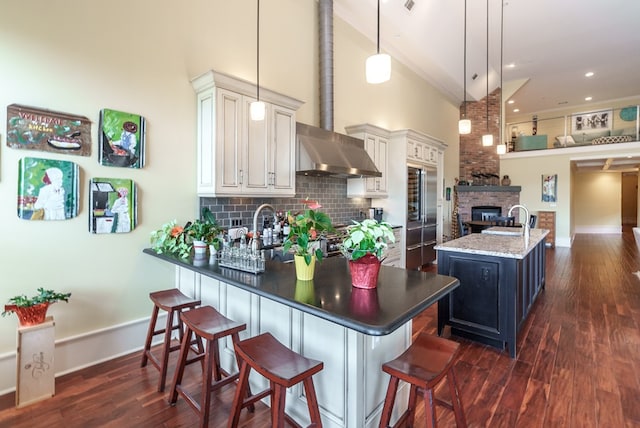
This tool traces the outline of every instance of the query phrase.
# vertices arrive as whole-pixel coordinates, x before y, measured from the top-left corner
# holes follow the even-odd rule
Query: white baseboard
[[[149,317],[121,324],[71,337],[64,338],[56,341],[54,359],[55,373],[56,377],[66,374],[106,361],[141,350],[145,342],[149,321]],[[0,396],[15,391],[16,387],[16,352],[11,352],[0,355]],[[158,325],[163,325],[166,321],[166,314],[158,316]],[[154,344],[162,342],[162,337],[156,336]]]
[[[557,237],[555,241],[556,248],[557,247],[565,247],[570,248],[572,245],[572,238],[568,237]]]

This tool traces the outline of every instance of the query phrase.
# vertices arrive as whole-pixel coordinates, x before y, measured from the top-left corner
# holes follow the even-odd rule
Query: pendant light
[[[257,32],[256,30],[257,38],[257,50],[256,48],[257,55],[256,66],[257,64],[256,81],[256,101],[250,103],[250,114],[251,120],[255,121],[259,121],[264,120],[265,116],[265,106],[264,102],[260,101],[259,90],[259,51],[260,29],[260,0],[257,0]]]
[[[463,61],[464,65],[463,66],[463,92],[464,90],[463,99],[463,110],[462,119],[459,120],[459,134],[471,134],[471,120],[466,117],[466,96],[467,92],[466,87],[466,62],[467,34],[467,0],[464,0],[464,28],[463,57],[464,55]]]
[[[377,54],[368,57],[366,61],[366,79],[367,83],[374,84],[382,83],[387,81],[390,79],[391,69],[391,59],[389,55],[380,53],[380,0],[378,0],[377,5]]]
[[[489,127],[489,2],[490,1],[486,0],[486,18],[487,22],[486,29],[486,48],[487,46],[486,55],[486,97],[485,101],[486,103],[486,131],[487,133],[482,136],[482,146],[493,146],[493,136],[490,132]]]

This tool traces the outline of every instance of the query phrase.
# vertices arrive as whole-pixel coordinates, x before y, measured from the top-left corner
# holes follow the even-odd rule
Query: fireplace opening
[[[480,221],[489,216],[502,216],[502,210],[500,206],[491,206],[485,205],[487,206],[475,206],[471,208],[471,221]]]

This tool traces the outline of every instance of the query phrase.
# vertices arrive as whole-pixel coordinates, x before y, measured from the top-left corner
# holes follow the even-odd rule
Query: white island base
[[[374,336],[364,334],[274,301],[188,269],[176,266],[176,285],[184,294],[200,299],[203,305],[211,305],[227,317],[247,324],[247,329],[239,335],[242,339],[269,332],[290,349],[303,355],[324,362],[324,369],[313,377],[322,419],[323,426],[330,428],[378,427],[389,378],[380,368],[383,363],[396,357],[411,344],[411,320],[388,335]],[[286,412],[300,424],[306,425],[310,423],[306,399],[301,383],[288,390],[286,400]],[[226,339],[220,350],[221,363],[224,369],[235,374],[237,370],[231,341]],[[393,420],[406,408],[408,397],[408,388],[406,384],[399,389]],[[251,387],[254,392],[268,387],[265,379],[252,371]]]

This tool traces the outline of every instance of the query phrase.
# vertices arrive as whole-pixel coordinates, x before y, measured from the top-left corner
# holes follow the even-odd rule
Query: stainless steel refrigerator
[[[425,166],[407,165],[407,200],[406,249],[406,268],[413,270],[419,269],[423,265],[432,263],[436,257],[436,253],[434,249],[436,242],[437,214],[437,174],[436,169]]]

